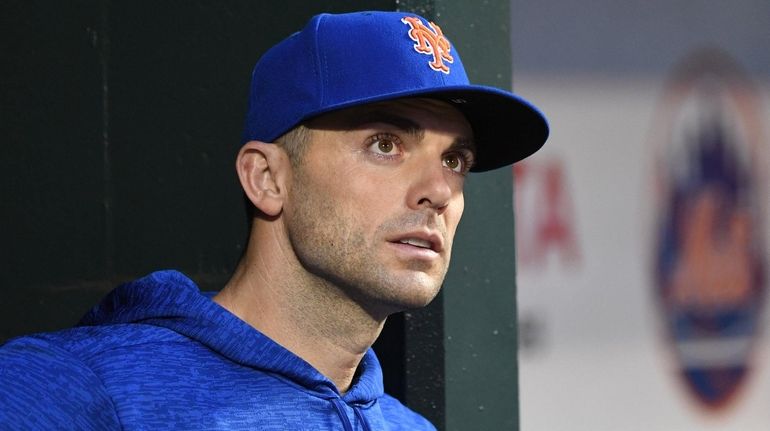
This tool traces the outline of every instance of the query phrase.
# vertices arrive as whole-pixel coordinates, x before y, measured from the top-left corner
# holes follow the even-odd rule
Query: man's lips
[[[432,251],[436,253],[441,253],[444,247],[443,242],[443,237],[436,232],[430,231],[418,231],[414,232],[404,233],[388,239],[389,242],[397,244],[404,244],[404,245]]]

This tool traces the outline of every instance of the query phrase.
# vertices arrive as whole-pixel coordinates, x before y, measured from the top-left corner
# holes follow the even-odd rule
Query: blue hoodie
[[[0,347],[0,429],[39,430],[60,429],[75,430],[314,430],[436,430],[428,421],[384,393],[379,362],[371,348],[363,357],[357,378],[348,392],[342,396],[332,382],[306,362],[250,326],[211,300],[212,295],[202,293],[190,279],[175,271],[161,271],[117,288],[88,313],[76,328],[17,338]]]

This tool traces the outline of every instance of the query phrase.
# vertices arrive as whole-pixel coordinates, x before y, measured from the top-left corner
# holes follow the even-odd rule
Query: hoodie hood
[[[276,374],[316,396],[334,401],[341,400],[350,405],[366,406],[376,401],[384,393],[381,368],[374,352],[370,349],[366,352],[361,362],[359,376],[351,388],[343,397],[333,383],[308,363],[246,323],[212,300],[214,293],[202,293],[196,284],[180,272],[169,270],[156,272],[137,280],[121,285],[110,293],[83,317],[79,325],[88,326],[139,323],[167,328],[199,342],[236,363],[259,370]]]

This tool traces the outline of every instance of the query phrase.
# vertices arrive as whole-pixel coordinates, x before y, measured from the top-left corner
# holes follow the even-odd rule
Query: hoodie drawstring
[[[361,421],[364,431],[371,431],[371,429],[367,421],[363,415],[363,414],[360,407],[354,406],[353,409],[360,421]]]
[[[342,422],[343,423],[344,431],[354,431],[352,426],[345,412],[344,407],[341,400],[334,398],[336,399],[332,399],[332,402],[335,407]]]
[[[344,431],[354,431],[351,423],[345,411],[343,403],[340,399],[332,399],[331,401],[336,409],[339,416],[341,420],[343,425]],[[368,423],[360,410],[360,408],[356,406],[353,406],[353,410],[361,423],[364,431],[372,431]]]

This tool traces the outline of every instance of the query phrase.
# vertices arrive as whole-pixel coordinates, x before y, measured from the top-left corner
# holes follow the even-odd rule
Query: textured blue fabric
[[[32,335],[13,339],[0,348],[0,429],[5,430],[282,430],[436,430],[426,420],[383,392],[381,369],[373,350],[369,350],[362,360],[359,376],[348,393],[341,395],[332,383],[309,364],[245,323],[214,302],[183,274],[175,271],[161,271],[116,288],[85,316],[78,327],[58,332]]]

